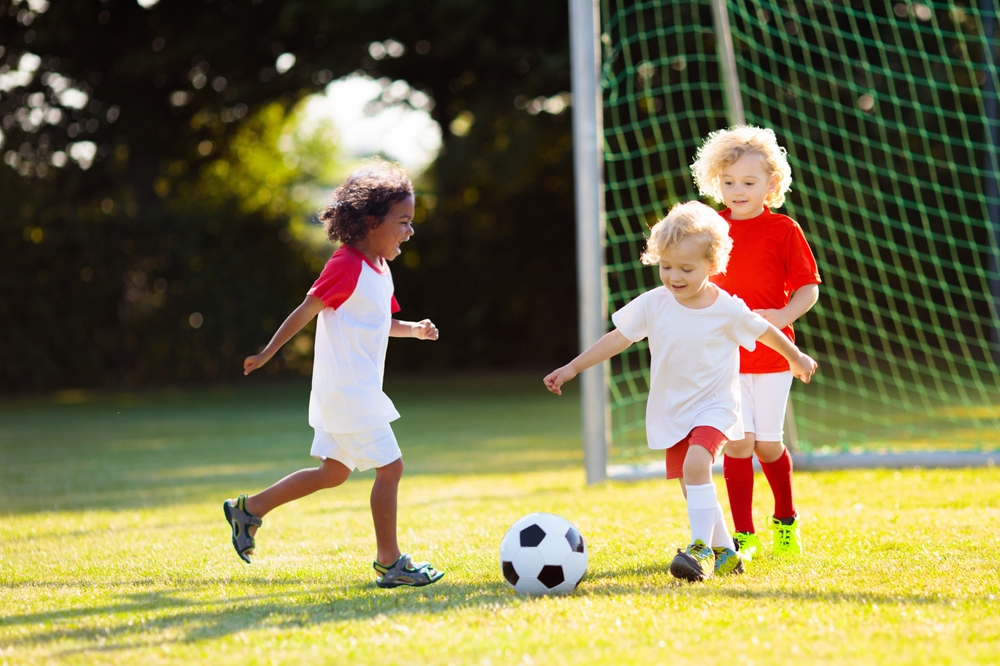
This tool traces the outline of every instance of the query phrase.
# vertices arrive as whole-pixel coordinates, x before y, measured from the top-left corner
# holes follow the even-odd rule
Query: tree
[[[212,0],[197,4],[120,0],[0,0],[0,123],[5,167],[0,166],[0,248],[17,262],[5,269],[0,314],[17,323],[0,333],[4,346],[29,350],[22,359],[0,363],[0,387],[16,388],[224,376],[262,333],[258,316],[279,320],[307,286],[313,270],[300,246],[273,241],[301,211],[287,194],[306,172],[296,171],[266,194],[220,175],[221,165],[240,165],[238,144],[252,123],[281,123],[303,97],[358,69],[386,82],[385,104],[435,103],[432,114],[448,130],[442,155],[423,180],[418,233],[397,268],[400,299],[407,311],[435,316],[449,343],[436,346],[426,362],[494,367],[542,362],[571,353],[574,343],[570,136],[563,92],[569,89],[566,8],[519,1],[495,6],[463,0],[409,3],[290,0],[284,2]],[[181,265],[200,288],[200,301],[188,302],[195,287],[173,290]],[[232,325],[209,331],[209,307],[226,311]],[[279,191],[283,203],[253,210],[250,201]],[[195,312],[204,318],[201,330],[191,327]]]

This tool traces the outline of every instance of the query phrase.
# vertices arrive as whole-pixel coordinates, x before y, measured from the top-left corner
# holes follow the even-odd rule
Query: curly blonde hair
[[[414,195],[413,185],[403,169],[396,164],[378,157],[374,157],[365,161],[364,166],[351,174],[345,182],[335,190],[330,204],[319,216],[330,241],[354,244],[364,239],[370,231],[368,217],[374,218],[378,226],[396,203]]]
[[[647,241],[646,248],[640,258],[644,265],[653,265],[659,263],[663,255],[688,237],[695,237],[704,242],[705,258],[716,267],[713,274],[725,272],[733,244],[729,234],[729,224],[714,210],[701,202],[693,201],[674,205],[666,216],[652,227]]]
[[[763,204],[771,208],[777,208],[784,204],[786,192],[790,189],[792,178],[786,150],[778,144],[774,130],[752,126],[740,125],[710,133],[698,151],[691,167],[695,183],[701,194],[719,203],[723,202],[720,180],[723,170],[747,154],[759,155],[763,160],[769,177],[778,176],[778,187],[768,194]]]

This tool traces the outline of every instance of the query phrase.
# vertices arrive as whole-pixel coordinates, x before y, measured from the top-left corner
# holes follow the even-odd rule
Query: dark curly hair
[[[368,217],[372,217],[380,223],[395,204],[414,194],[412,183],[403,169],[395,163],[377,157],[366,160],[365,166],[357,170],[334,192],[332,201],[319,217],[324,226],[328,239],[346,244],[354,244],[364,239],[369,232]]]

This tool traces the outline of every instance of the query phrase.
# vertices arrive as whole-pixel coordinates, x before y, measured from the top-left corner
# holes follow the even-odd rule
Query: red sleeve
[[[391,313],[395,314],[395,313],[400,311],[401,309],[394,294],[391,298]]]
[[[343,251],[343,247],[335,252],[324,267],[321,273],[307,294],[321,298],[327,307],[337,308],[345,302],[353,293],[357,285],[362,268],[362,260],[359,254]]]
[[[792,292],[806,285],[813,284],[818,284],[822,282],[815,259],[807,242],[800,226],[793,221],[793,227],[786,239],[785,245],[786,265],[786,292]]]

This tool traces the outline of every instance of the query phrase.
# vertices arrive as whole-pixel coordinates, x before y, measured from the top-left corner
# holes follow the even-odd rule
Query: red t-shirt
[[[774,213],[765,207],[762,214],[752,219],[734,220],[730,218],[731,212],[728,208],[719,214],[730,224],[730,235],[733,245],[726,272],[712,277],[711,281],[731,294],[743,299],[750,309],[780,309],[787,305],[793,292],[806,285],[822,283],[815,259],[799,225],[789,217]],[[754,352],[740,348],[740,372],[751,374],[782,372],[789,370],[788,362],[777,352],[763,344],[758,344]],[[792,325],[781,331],[794,342]]]

